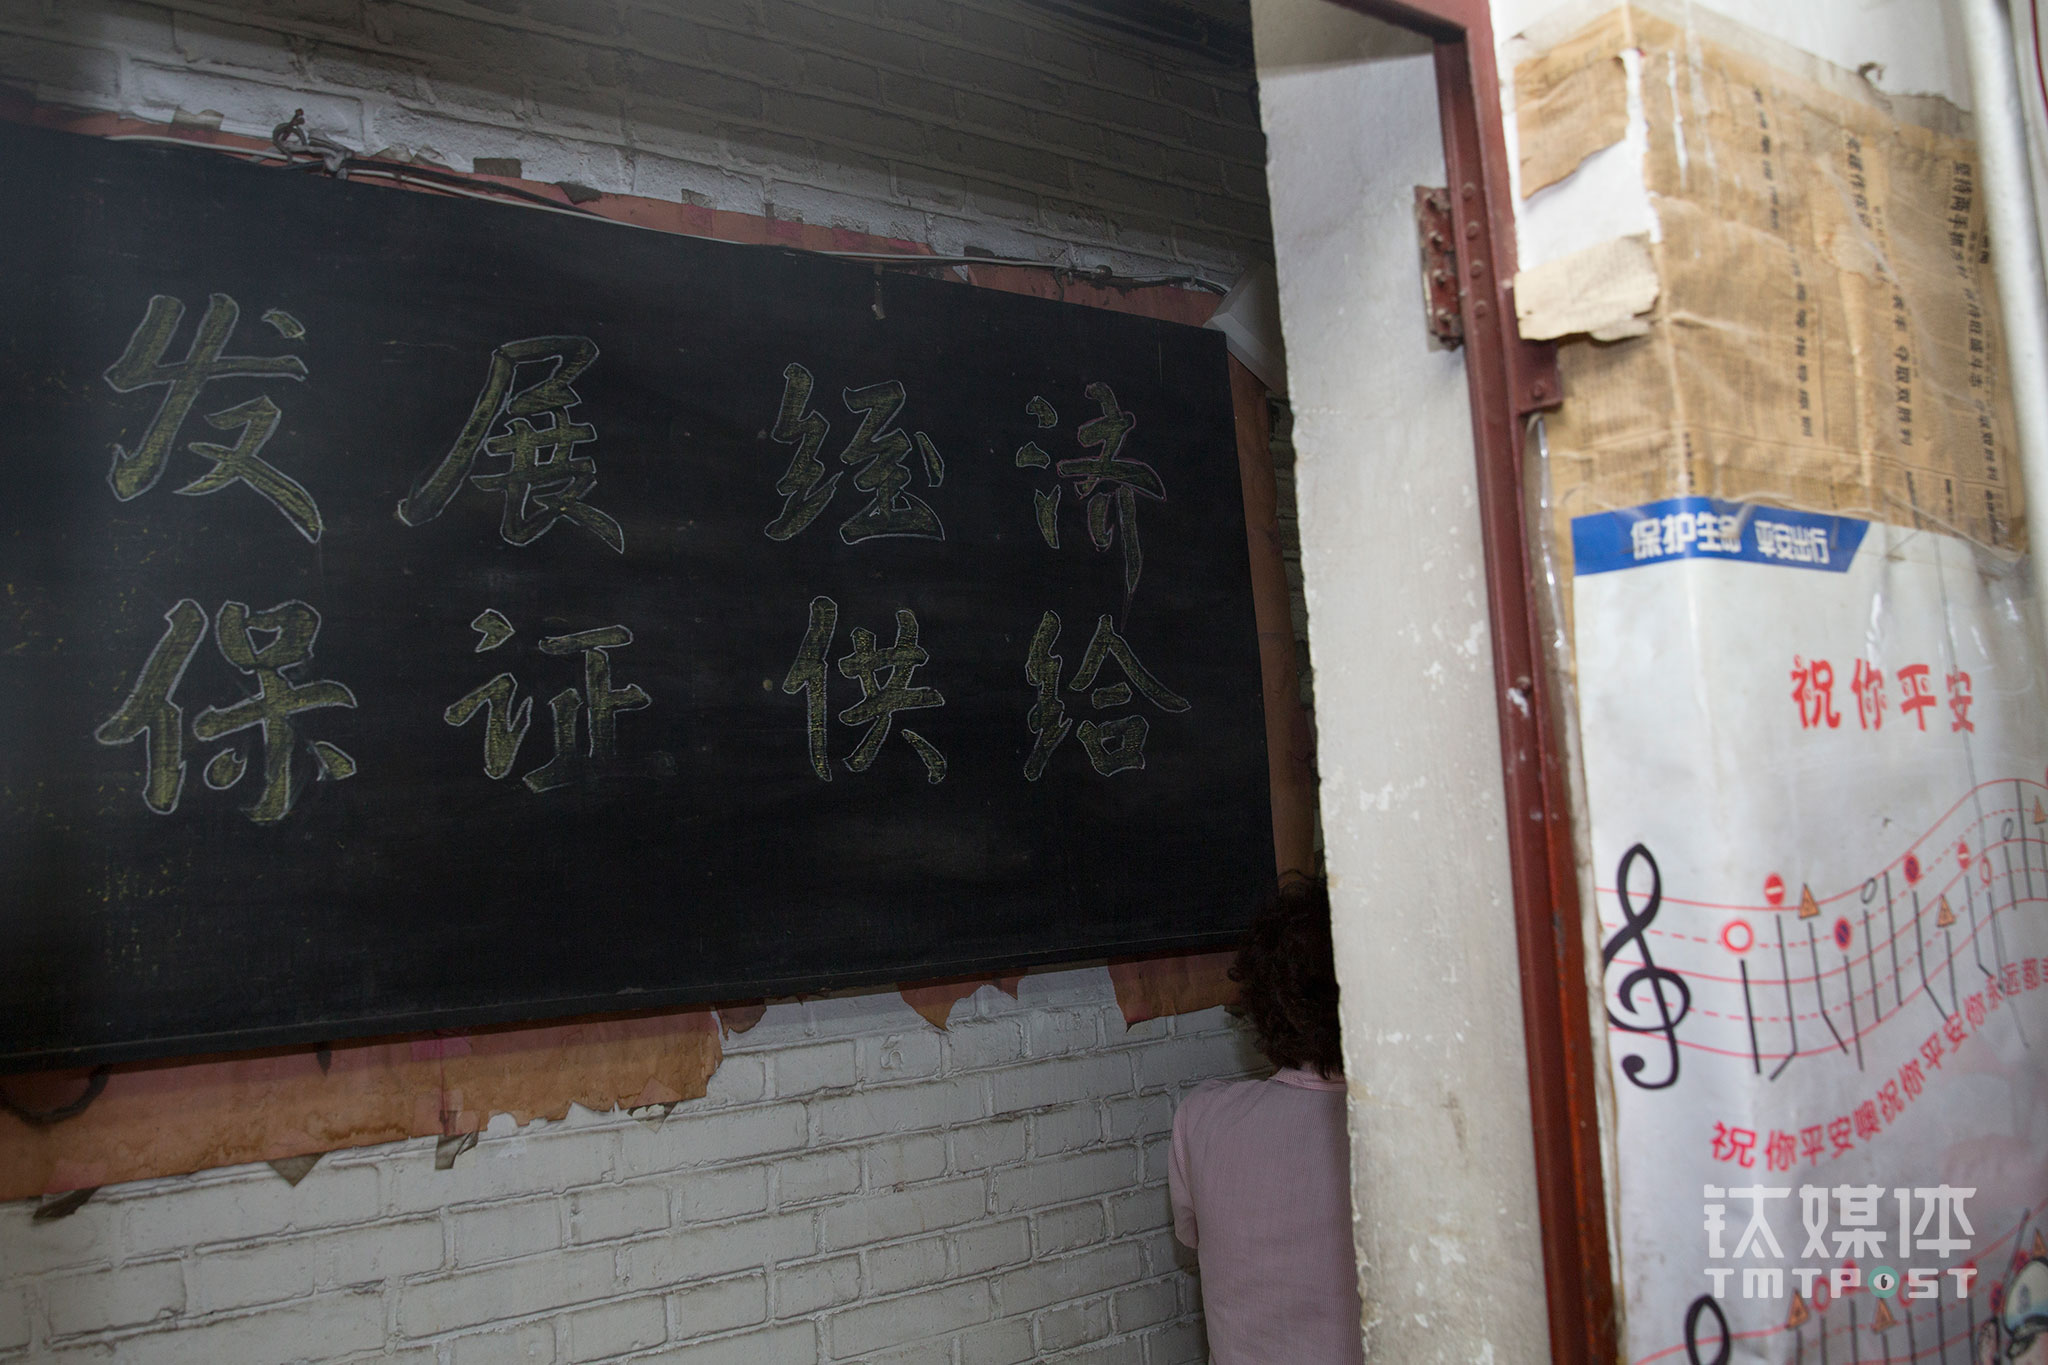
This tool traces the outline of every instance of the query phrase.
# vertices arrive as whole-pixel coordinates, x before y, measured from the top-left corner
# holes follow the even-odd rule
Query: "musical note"
[[[1716,1300],[1709,1294],[1702,1294],[1689,1305],[1684,1319],[1685,1347],[1690,1365],[1728,1365],[1732,1354],[1732,1335],[1725,1317]],[[1710,1314],[1718,1334],[1718,1342],[1713,1356],[1705,1361],[1700,1354],[1700,1324],[1702,1317]]]
[[[1661,902],[1661,877],[1656,861],[1644,845],[1638,842],[1624,854],[1617,873],[1616,894],[1625,922],[1602,948],[1603,971],[1612,964],[1617,954],[1631,943],[1637,944],[1642,963],[1622,977],[1615,995],[1621,1007],[1635,1018],[1649,1017],[1636,1003],[1637,988],[1648,984],[1655,1007],[1655,1022],[1632,1022],[1609,1006],[1608,1017],[1614,1028],[1633,1033],[1662,1035],[1669,1052],[1670,1072],[1666,1078],[1653,1082],[1642,1079],[1648,1064],[1641,1055],[1623,1056],[1620,1067],[1629,1080],[1644,1090],[1665,1089],[1676,1083],[1681,1068],[1676,1030],[1691,1008],[1691,990],[1679,973],[1655,965],[1646,931],[1657,915]],[[1649,866],[1650,882],[1646,905],[1639,915],[1632,900],[1629,877],[1632,865],[1639,857]],[[1666,993],[1668,988],[1676,991],[1676,1010]]]

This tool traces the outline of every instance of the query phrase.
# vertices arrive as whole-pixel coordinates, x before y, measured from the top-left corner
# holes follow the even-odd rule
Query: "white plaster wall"
[[[1533,1362],[1549,1358],[1526,1073],[1468,393],[1462,355],[1427,348],[1412,216],[1412,186],[1444,182],[1432,56],[1425,41],[1320,0],[1253,0],[1282,316],[1289,354],[1303,556],[1317,694],[1322,815],[1328,848],[1351,1105],[1354,1208],[1369,1361]]]

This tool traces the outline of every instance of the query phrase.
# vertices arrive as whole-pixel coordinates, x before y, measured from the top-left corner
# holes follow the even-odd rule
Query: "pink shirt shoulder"
[[[1184,1100],[1175,1116],[1169,1164],[1175,1231],[1180,1241],[1198,1251],[1207,1331],[1214,1365],[1361,1365],[1360,1298],[1353,1259],[1344,1081],[1286,1068],[1265,1081],[1207,1082]]]

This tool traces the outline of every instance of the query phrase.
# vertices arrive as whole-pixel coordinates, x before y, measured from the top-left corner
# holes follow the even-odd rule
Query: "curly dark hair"
[[[1327,1078],[1342,1072],[1338,1006],[1339,990],[1335,975],[1327,884],[1320,878],[1295,877],[1278,886],[1257,912],[1229,975],[1240,987],[1240,1008],[1257,1031],[1262,1051],[1275,1066],[1308,1068]]]

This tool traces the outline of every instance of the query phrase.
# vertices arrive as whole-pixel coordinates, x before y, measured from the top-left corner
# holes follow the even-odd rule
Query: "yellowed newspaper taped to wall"
[[[2025,531],[2006,378],[1976,148],[1954,108],[1922,98],[1911,110],[1846,78],[1823,84],[1633,6],[1619,8],[1515,72],[1525,194],[1620,138],[1613,111],[1639,99],[1648,137],[1644,172],[1660,231],[1652,249],[1661,288],[1645,335],[1611,342],[1569,341],[1561,352],[1567,402],[1547,423],[1558,528],[1574,516],[1686,495],[1759,502],[1948,532],[2003,551],[2024,549]]]

